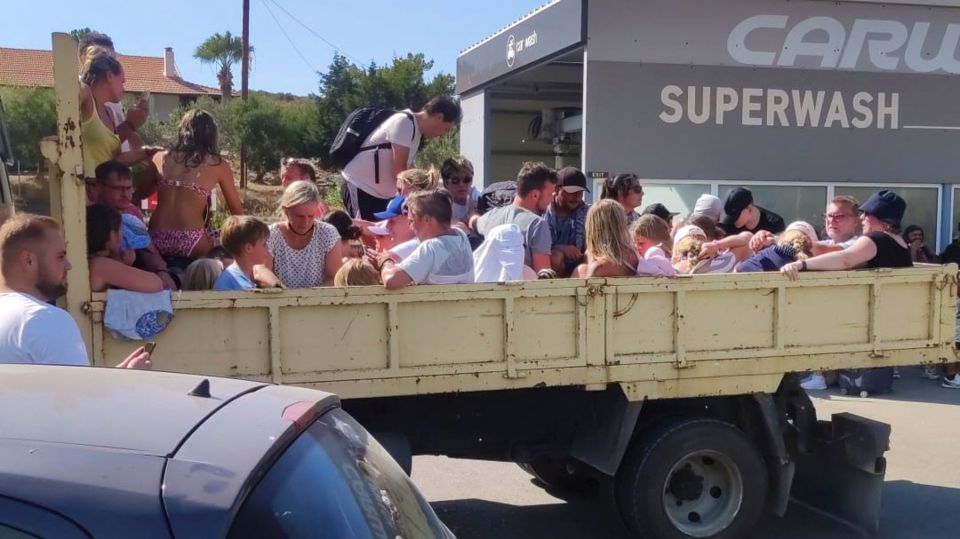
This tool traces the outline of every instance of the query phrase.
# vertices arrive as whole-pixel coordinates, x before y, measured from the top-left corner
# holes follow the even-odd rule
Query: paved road
[[[893,394],[876,398],[841,397],[834,391],[816,392],[815,401],[819,415],[847,411],[889,423],[893,425],[880,539],[954,539],[960,536],[960,465],[960,390],[941,389],[935,382],[919,380],[918,371],[906,369]],[[590,497],[569,497],[565,500],[544,491],[531,482],[530,477],[513,464],[449,459],[442,457],[416,457],[413,478],[442,518],[460,539],[496,538],[500,539],[541,538],[570,539],[626,539],[630,537],[608,505]],[[856,532],[801,506],[792,505],[785,518],[768,517],[762,522],[754,537],[786,539],[852,539],[860,537]]]

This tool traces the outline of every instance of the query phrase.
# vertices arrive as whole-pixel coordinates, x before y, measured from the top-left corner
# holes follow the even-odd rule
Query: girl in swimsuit
[[[242,215],[244,212],[229,163],[219,155],[217,127],[211,115],[203,110],[195,109],[186,113],[179,124],[177,142],[171,149],[154,155],[154,163],[160,173],[158,180],[158,203],[149,225],[151,238],[156,246],[165,257],[182,257],[195,259],[206,255],[218,242],[212,231],[207,226],[208,203],[212,192],[218,186],[231,215]]]
[[[585,225],[586,239],[586,263],[577,267],[576,273],[580,278],[599,277],[636,276],[639,257],[629,235],[626,215],[621,205],[613,199],[603,199],[592,206],[587,214]]]

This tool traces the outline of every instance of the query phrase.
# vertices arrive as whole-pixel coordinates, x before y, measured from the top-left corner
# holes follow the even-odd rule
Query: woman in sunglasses
[[[453,224],[461,223],[467,226],[471,216],[477,214],[477,204],[480,192],[473,186],[474,169],[471,162],[464,156],[457,156],[445,160],[441,166],[440,173],[443,185],[451,197],[453,204]]]
[[[628,225],[630,225],[638,219],[640,215],[633,210],[641,205],[643,194],[643,189],[637,176],[631,173],[626,173],[605,179],[601,195],[601,199],[612,199],[619,203],[624,210]]]

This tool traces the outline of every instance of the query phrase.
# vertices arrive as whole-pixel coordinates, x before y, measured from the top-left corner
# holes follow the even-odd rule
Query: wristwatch
[[[807,271],[807,262],[806,260],[802,260],[801,263],[801,267],[800,271]]]

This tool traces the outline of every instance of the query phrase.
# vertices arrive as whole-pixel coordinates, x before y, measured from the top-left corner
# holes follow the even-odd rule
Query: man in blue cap
[[[720,223],[724,227],[728,234],[735,234],[744,231],[748,231],[755,234],[759,231],[765,231],[775,234],[782,233],[786,227],[784,219],[779,215],[769,210],[755,205],[752,193],[749,189],[738,187],[731,190],[727,195],[724,202],[724,214]]]

